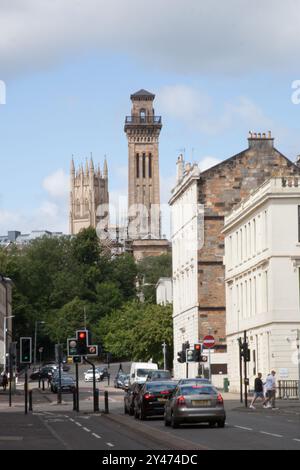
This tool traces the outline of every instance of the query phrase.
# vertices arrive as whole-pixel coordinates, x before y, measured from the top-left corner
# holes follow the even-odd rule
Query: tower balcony
[[[143,126],[152,125],[157,126],[161,128],[162,126],[162,120],[161,116],[134,116],[130,115],[132,116],[126,116],[125,121],[125,131],[132,126]]]

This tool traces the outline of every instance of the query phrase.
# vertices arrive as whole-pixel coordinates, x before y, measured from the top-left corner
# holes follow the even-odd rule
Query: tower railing
[[[161,116],[126,116],[125,120],[125,124],[142,124],[140,125],[147,124],[161,124]]]

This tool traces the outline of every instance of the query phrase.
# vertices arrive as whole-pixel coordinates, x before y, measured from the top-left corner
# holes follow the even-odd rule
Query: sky
[[[245,149],[249,130],[256,132],[272,131],[276,147],[294,162],[300,152],[300,69],[299,62],[300,40],[300,8],[298,0],[263,0],[229,0],[225,2],[196,0],[109,0],[0,0],[0,236],[10,230],[28,231],[41,229],[68,232],[69,171],[72,154],[77,165],[92,153],[95,162],[102,166],[105,154],[108,160],[110,198],[114,203],[127,194],[127,141],[123,129],[125,116],[131,113],[130,94],[142,88],[155,93],[155,113],[162,116],[163,124],[160,141],[161,201],[166,204],[175,183],[176,160],[179,153],[184,152],[186,161],[197,162],[203,170]]]

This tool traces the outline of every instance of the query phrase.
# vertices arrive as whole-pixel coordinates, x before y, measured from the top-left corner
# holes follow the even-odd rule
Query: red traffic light
[[[196,350],[201,350],[201,344],[195,344],[194,347]]]
[[[84,332],[80,332],[79,335],[79,339],[85,339],[86,337],[86,333]]]

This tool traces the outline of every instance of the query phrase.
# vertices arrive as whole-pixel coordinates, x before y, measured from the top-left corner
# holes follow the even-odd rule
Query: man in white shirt
[[[276,381],[275,377],[276,373],[274,370],[267,376],[265,386],[266,394],[266,398],[263,404],[264,409],[265,408],[269,408],[276,409],[275,407],[276,387]]]

